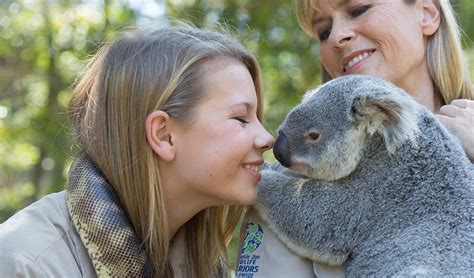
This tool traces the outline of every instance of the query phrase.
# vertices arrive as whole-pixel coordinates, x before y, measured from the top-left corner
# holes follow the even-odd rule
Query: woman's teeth
[[[369,55],[369,53],[367,52],[362,54],[361,54],[355,57],[350,61],[347,63],[346,68],[350,68],[355,64],[363,59],[368,57]]]

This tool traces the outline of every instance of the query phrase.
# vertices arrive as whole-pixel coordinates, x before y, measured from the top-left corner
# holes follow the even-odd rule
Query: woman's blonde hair
[[[92,61],[91,65],[76,86],[69,107],[69,116],[73,125],[74,135],[79,145],[98,166],[120,197],[123,206],[133,225],[134,230],[143,243],[154,276],[164,277],[173,276],[169,260],[169,235],[158,166],[158,158],[146,141],[145,121],[148,114],[156,110],[161,110],[185,124],[192,124],[193,110],[196,104],[206,93],[202,81],[210,67],[203,66],[215,60],[229,59],[243,64],[250,72],[256,89],[258,102],[258,117],[262,119],[262,91],[260,69],[254,57],[234,39],[220,33],[188,27],[177,27],[150,31],[139,31],[131,32],[99,51]],[[233,229],[237,224],[243,208],[239,206],[223,206],[205,209],[195,216],[180,229],[186,240],[185,271],[186,277],[209,277],[229,273],[225,246],[230,242]]]
[[[444,104],[449,103],[453,100],[462,98],[469,99],[474,99],[474,95],[472,83],[470,77],[468,65],[462,49],[461,38],[461,30],[457,22],[449,0],[437,0],[437,5],[440,11],[441,19],[440,26],[436,33],[428,38],[427,53],[427,60],[429,72],[433,81],[436,93],[440,94]],[[313,26],[313,21],[318,5],[321,0],[294,0],[298,21],[302,29],[310,36],[315,37]],[[330,77],[323,67],[323,82],[328,81]],[[407,4],[413,4],[418,0],[402,0]]]

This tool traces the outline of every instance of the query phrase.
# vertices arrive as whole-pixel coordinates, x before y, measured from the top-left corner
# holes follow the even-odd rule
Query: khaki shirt
[[[8,277],[97,277],[88,254],[73,224],[68,212],[65,191],[48,195],[20,211],[0,225],[0,278]],[[183,270],[185,265],[184,258],[185,239],[181,236],[174,240],[171,249],[171,261],[174,269],[175,277],[184,277]]]
[[[331,278],[344,277],[343,268],[321,264],[299,256],[292,252],[268,227],[267,223],[264,222],[254,210],[250,210],[244,218],[242,226],[241,237],[239,247],[240,253],[236,271],[236,278],[251,277],[257,278],[258,277],[285,277],[312,278],[316,277],[323,278],[329,277]]]
[[[0,225],[0,277],[95,277],[96,275],[86,250],[68,214],[65,191],[59,193],[51,194],[25,208]]]

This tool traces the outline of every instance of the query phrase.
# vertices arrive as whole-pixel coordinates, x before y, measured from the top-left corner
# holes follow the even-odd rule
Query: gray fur
[[[322,86],[291,111],[279,129],[281,138],[284,134],[288,140],[286,148],[279,148],[278,138],[275,147],[280,149],[279,156],[290,162],[290,170],[277,165],[264,168],[258,189],[256,209],[278,236],[299,255],[328,264],[346,266],[346,276],[353,277],[375,276],[416,277],[474,276],[474,169],[457,140],[447,132],[432,113],[414,101],[405,92],[385,81],[376,78],[354,75],[333,80]],[[308,137],[310,131],[322,134],[316,141]]]

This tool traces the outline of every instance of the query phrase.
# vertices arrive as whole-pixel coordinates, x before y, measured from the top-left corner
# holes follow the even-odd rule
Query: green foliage
[[[452,0],[450,1],[457,15],[458,20],[461,28],[464,34],[463,40],[464,46],[468,48],[472,47],[472,40],[474,37],[474,24],[472,24],[472,18],[474,18],[474,1],[470,0]]]
[[[2,158],[0,162],[0,223],[17,210],[47,193],[63,189],[66,182],[65,172],[73,154],[72,147],[73,143],[70,137],[66,109],[74,81],[84,66],[86,58],[97,49],[97,45],[122,28],[135,23],[136,19],[135,12],[118,0],[111,4],[95,6],[91,4],[43,0],[39,1],[27,0],[11,1],[7,0],[0,3],[0,153]]]

